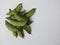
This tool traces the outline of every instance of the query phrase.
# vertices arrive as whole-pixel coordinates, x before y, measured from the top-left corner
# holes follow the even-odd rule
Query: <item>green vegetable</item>
[[[32,9],[26,13],[26,17],[30,17],[34,14],[36,9],[34,8]]]
[[[31,34],[31,27],[28,25],[26,25],[22,28],[26,29],[24,30],[28,32],[27,33]]]
[[[31,9],[30,11],[26,12],[26,10],[22,10],[22,3],[18,4],[16,8],[13,9],[13,10],[9,9],[9,12],[7,13],[8,17],[6,17],[7,20],[5,20],[5,25],[6,25],[6,27],[12,32],[13,35],[16,37],[20,36],[21,38],[24,38],[25,34],[24,34],[24,29],[28,34],[31,34],[31,27],[30,26],[31,23],[34,21],[31,21],[30,17],[35,13],[35,10],[37,10],[35,8]],[[9,20],[7,21],[7,20]],[[9,22],[8,22],[9,21]]]
[[[22,29],[20,27],[18,31],[17,31],[19,36],[23,38],[24,38],[24,33]]]
[[[18,4],[18,6],[13,10],[17,10],[15,11],[18,12],[22,9],[22,3]]]
[[[19,21],[11,19],[7,19],[11,22],[12,25],[17,26],[24,26],[26,23],[26,21]]]
[[[13,15],[17,12],[19,12],[22,8],[22,3],[21,3],[13,10],[9,9],[9,13],[6,14],[8,15]]]
[[[17,31],[17,28],[13,26],[13,25],[6,21],[5,20],[5,24],[7,28],[11,31]]]

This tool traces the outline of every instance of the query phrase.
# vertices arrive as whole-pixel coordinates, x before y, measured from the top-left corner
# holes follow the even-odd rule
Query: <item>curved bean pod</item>
[[[20,37],[24,38],[24,33],[22,29],[19,29],[17,32]]]
[[[5,20],[5,24],[7,28],[11,31],[17,31],[17,28],[13,26],[13,25],[6,21]]]
[[[26,23],[26,21],[19,21],[11,19],[7,19],[11,22],[12,25],[17,26],[24,26]]]
[[[25,14],[26,17],[30,17],[34,14],[36,9],[34,8],[32,9]]]
[[[31,34],[31,27],[28,25],[26,25],[22,28],[26,29],[24,30],[28,32],[27,33]]]

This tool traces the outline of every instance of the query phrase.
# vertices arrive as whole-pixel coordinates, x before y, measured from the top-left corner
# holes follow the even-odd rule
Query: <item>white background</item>
[[[60,0],[0,0],[0,45],[60,45]],[[36,8],[36,13],[32,16],[32,20],[34,21],[31,25],[32,31],[32,35],[29,35],[28,32],[27,34],[25,30],[24,34],[25,32],[25,38],[23,39],[19,37],[17,38],[15,38],[11,32],[6,28],[5,24],[4,20],[5,22],[6,14],[9,10],[8,11],[9,8],[14,9],[19,3],[23,3],[23,9],[26,9],[27,11],[33,8]]]

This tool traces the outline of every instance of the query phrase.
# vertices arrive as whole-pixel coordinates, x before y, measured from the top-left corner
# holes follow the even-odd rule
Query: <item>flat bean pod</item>
[[[17,26],[24,26],[26,23],[26,21],[19,21],[11,19],[7,19],[11,22],[12,25]]]
[[[28,25],[26,25],[23,27],[27,33],[31,34],[31,27]]]
[[[5,24],[7,28],[11,31],[17,31],[17,28],[13,26],[13,25],[6,21],[5,20]]]
[[[36,9],[34,8],[32,9],[25,14],[26,17],[30,17],[34,14]]]
[[[19,29],[17,32],[20,37],[24,38],[24,33],[22,29]]]

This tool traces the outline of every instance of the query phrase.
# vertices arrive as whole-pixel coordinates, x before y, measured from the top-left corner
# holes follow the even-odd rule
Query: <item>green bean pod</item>
[[[18,32],[17,30],[18,35],[22,38],[24,38],[24,34],[23,30],[19,28]]]
[[[31,27],[28,25],[26,25],[23,27],[27,33],[31,34]]]
[[[13,25],[6,21],[5,20],[5,24],[7,28],[11,31],[17,31],[17,28],[13,26]]]
[[[11,22],[12,25],[17,26],[24,26],[26,23],[26,21],[19,21],[11,19],[7,19]]]
[[[9,13],[8,11],[7,15],[13,15],[17,12],[19,12],[22,8],[22,3],[19,3],[21,4],[17,4],[19,5],[14,9],[13,10],[9,9]]]
[[[15,11],[18,12],[22,9],[22,3],[18,4],[18,6],[13,10],[17,10]]]
[[[25,14],[26,17],[30,17],[34,14],[36,9],[34,8],[32,9]]]

